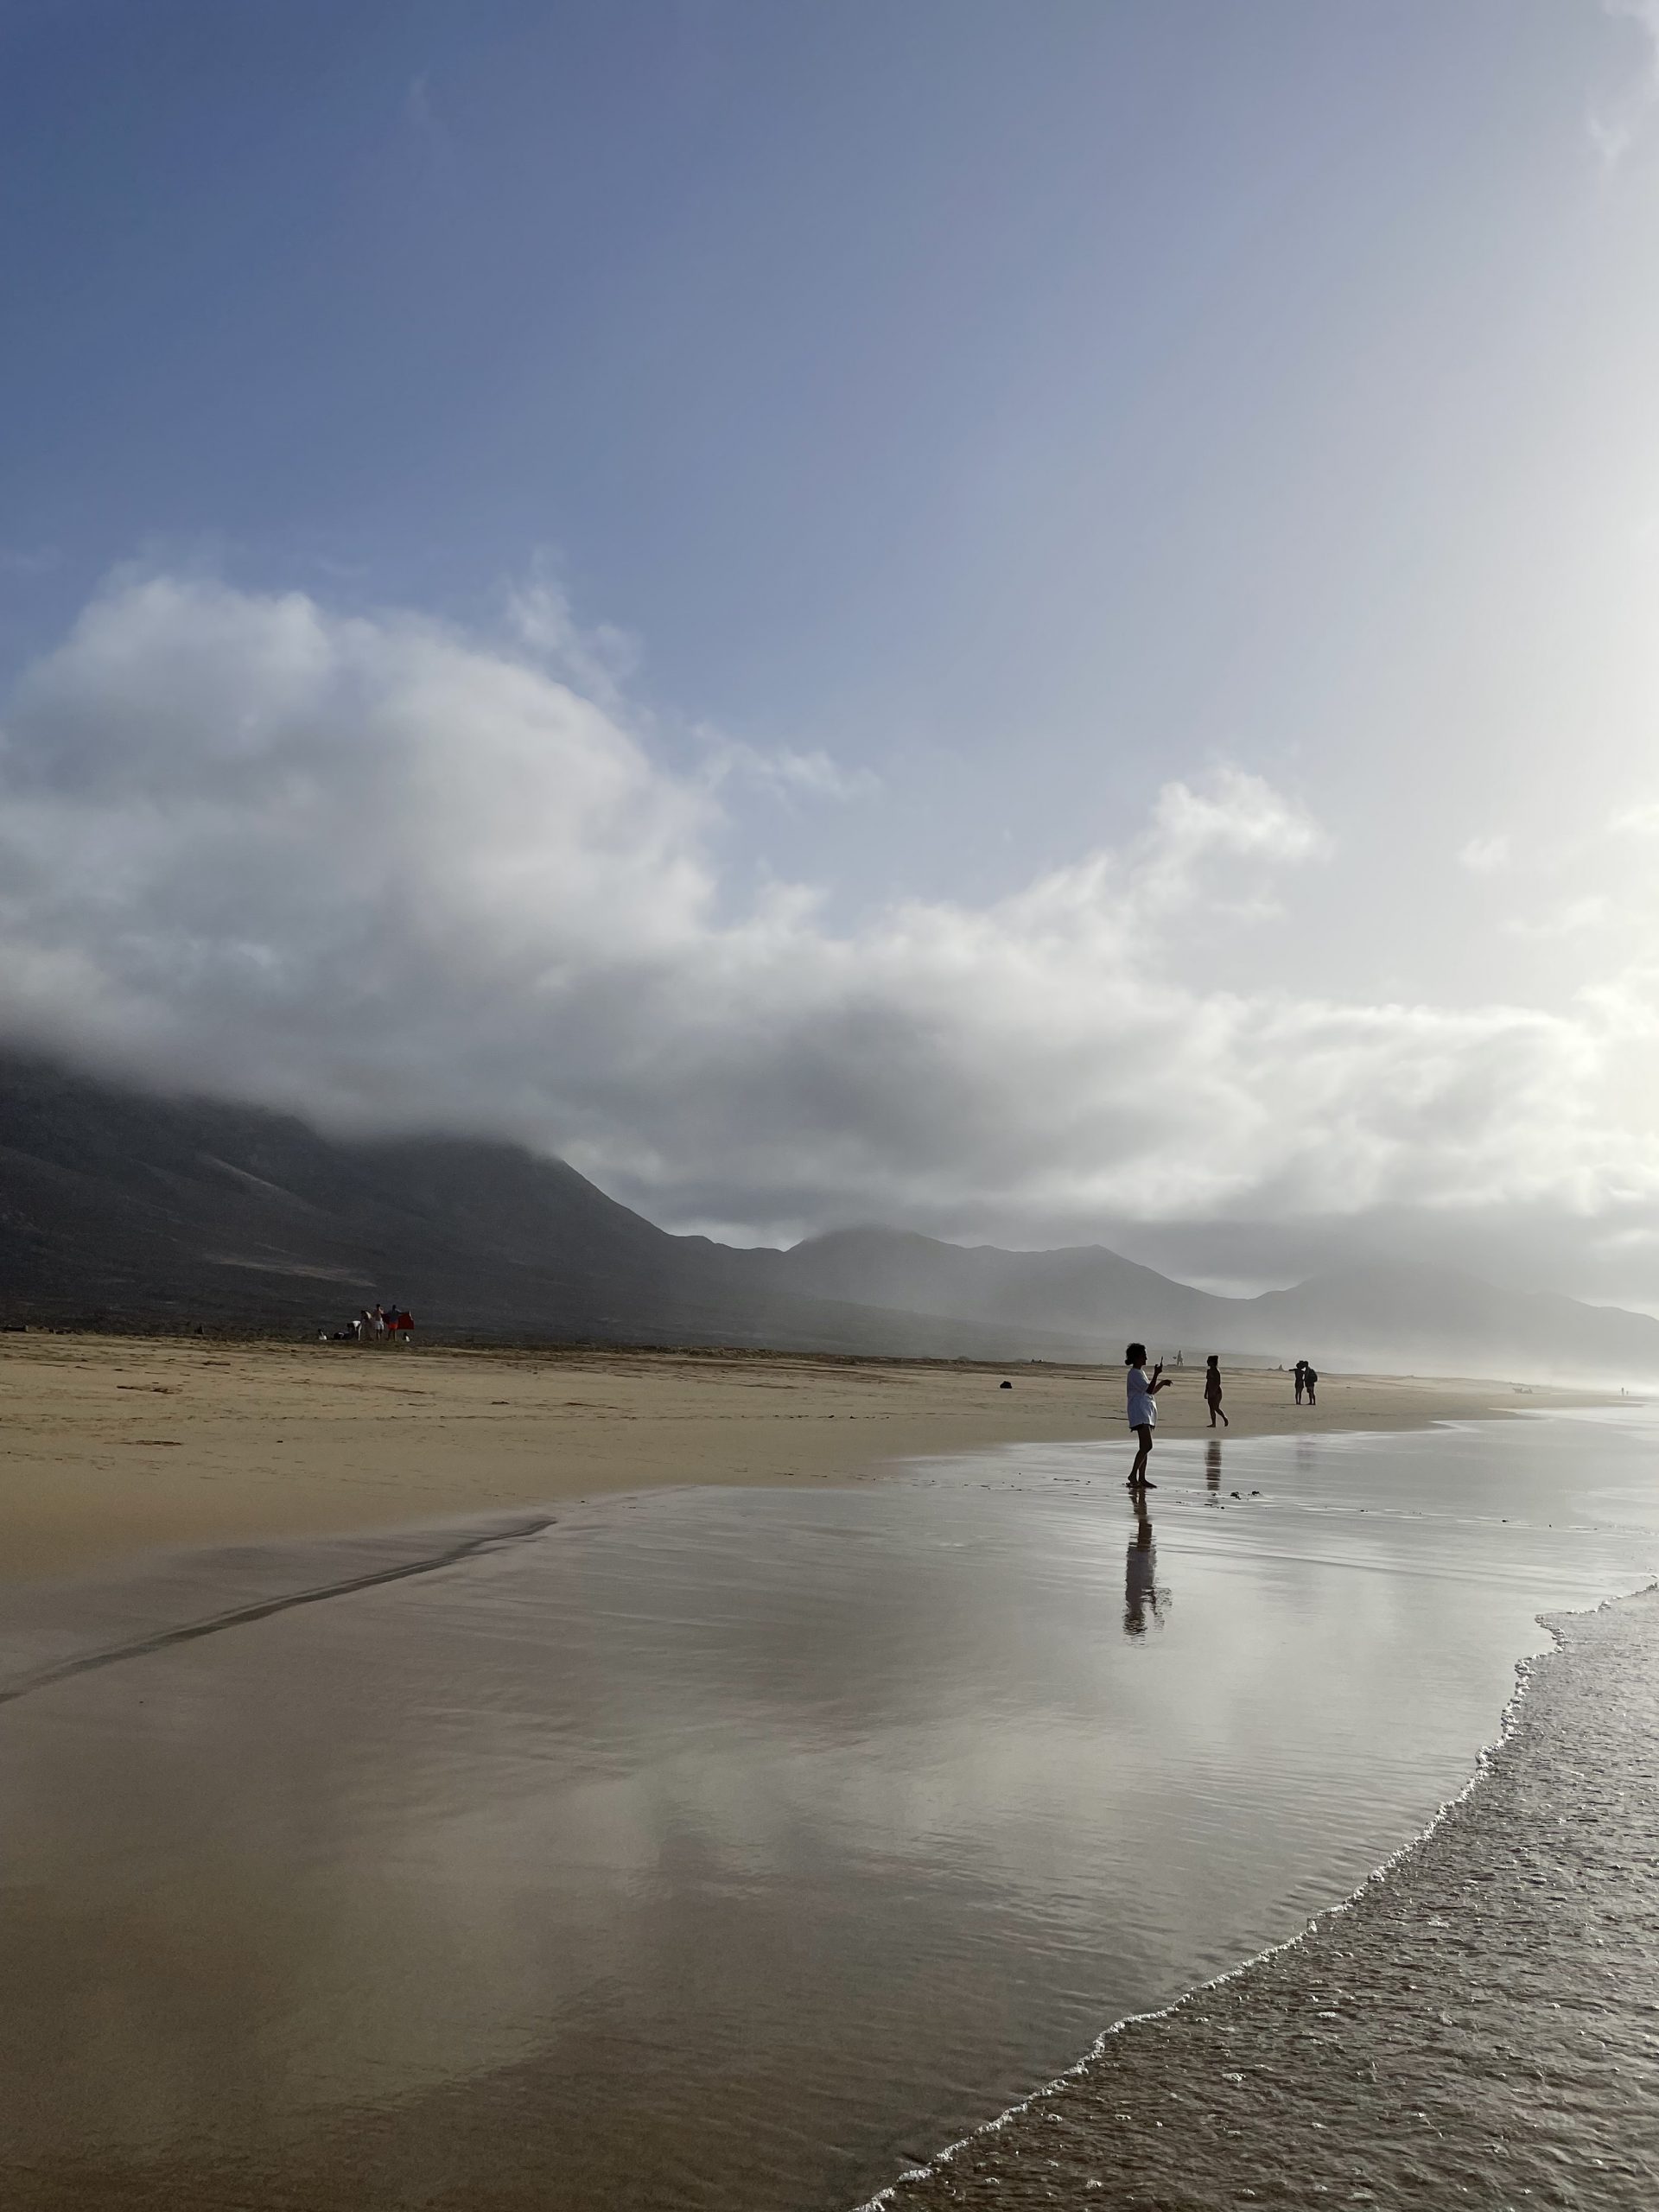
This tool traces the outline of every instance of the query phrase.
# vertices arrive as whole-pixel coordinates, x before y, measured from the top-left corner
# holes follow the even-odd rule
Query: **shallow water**
[[[1562,1650],[1540,1662],[1509,1735],[1470,1794],[1382,1877],[1300,1941],[1156,2018],[1126,2024],[1078,2070],[934,2165],[882,2193],[884,2212],[980,2206],[1019,2212],[1058,2202],[1134,2212],[1270,2205],[1292,2212],[1341,2205],[1581,2208],[1588,2212],[1651,2212],[1659,2189],[1659,1593],[1649,1591],[1558,1624]]]
[[[1108,2022],[1154,2005],[1291,1934],[1423,1826],[1491,1739],[1541,1611],[1593,1605],[1648,1578],[1659,1559],[1654,1432],[1640,1414],[1354,1439],[1268,1439],[1159,1450],[1160,1485],[1141,1520],[1092,1448],[1009,1451],[849,1491],[658,1492],[511,1529],[426,1573],[407,1570],[455,1549],[456,1534],[188,1559],[119,1585],[10,1601],[0,1646],[1,1750],[9,1782],[0,1815],[0,2048],[14,2091],[0,2117],[0,2172],[9,2204],[842,2208],[1071,2063]]]

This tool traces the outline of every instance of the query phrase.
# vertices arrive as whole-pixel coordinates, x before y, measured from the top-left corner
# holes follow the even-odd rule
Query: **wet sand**
[[[94,1583],[12,1585],[0,1594],[0,1946],[10,1963],[0,1999],[0,2191],[10,2212],[841,2212],[1073,2064],[1107,2022],[1147,2011],[1295,1934],[1424,1828],[1489,1744],[1541,1611],[1590,1606],[1649,1579],[1659,1559],[1658,1427],[1626,1413],[1406,1432],[1173,1443],[1151,1505],[1138,1510],[1091,1444],[1002,1447],[855,1484],[636,1491],[422,1559],[413,1535],[200,1550]],[[1512,1914],[1488,1926],[1514,1828],[1507,1806],[1466,1881],[1427,1900],[1448,1939],[1402,1972],[1423,1916],[1413,1904],[1338,1973],[1322,1957],[1265,2044],[1279,2056],[1217,2090],[1214,2053],[1147,2055],[1137,2094],[1080,2117],[1059,2201],[1091,2202],[1114,2177],[1135,2206],[1305,2201],[1255,2179],[1323,2182],[1494,2165],[1487,2106],[1458,2126],[1457,2069],[1502,2008]],[[1644,1703],[1594,1669],[1583,1747],[1600,1793],[1559,1836],[1554,1774],[1528,1801],[1559,1864],[1515,1867],[1522,1952],[1554,1888],[1580,1884],[1587,1913],[1567,1934],[1567,2000],[1542,2092],[1587,2155],[1554,2202],[1597,2204],[1595,2161],[1620,2142],[1649,2018],[1638,1852],[1651,1855],[1651,1665]],[[1383,2097],[1321,2069],[1376,2013],[1388,2048],[1433,2054]],[[1324,2090],[1277,2169],[1255,2160],[1279,2073],[1304,2061],[1294,2097]],[[987,2176],[985,2202],[1049,2203],[1058,2177],[1041,2143],[1023,2171]],[[1541,2089],[1510,2064],[1525,2012],[1491,2048],[1497,2101]],[[1594,2012],[1611,1967],[1632,1995],[1611,2050]],[[1238,2104],[1262,2105],[1243,2164],[1227,2165]],[[1372,2202],[1446,2201],[1402,2185]]]
[[[1561,1649],[1535,1668],[1510,1732],[1471,1789],[1402,1859],[1297,1942],[1157,2017],[1126,2024],[1077,2071],[877,2200],[889,2212],[995,2206],[1006,2212],[1064,2202],[1138,2212],[1274,2206],[1299,2212],[1332,2203],[1461,2205],[1500,2212],[1522,2203],[1643,2212],[1659,2202],[1659,2101],[1656,2101],[1653,1974],[1659,1947],[1659,1776],[1652,1750],[1659,1712],[1659,1593],[1649,1590],[1598,1612],[1554,1622]]]
[[[372,1530],[676,1484],[785,1484],[842,1482],[879,1475],[899,1460],[1007,1444],[1100,1440],[1127,1453],[1121,1368],[989,1366],[733,1353],[400,1350],[29,1334],[0,1338],[0,1580],[57,1577],[109,1567],[151,1550]],[[1446,1420],[1600,1402],[1595,1397],[1493,1382],[1333,1376],[1322,1379],[1317,1408],[1295,1408],[1288,1375],[1238,1369],[1226,1374],[1231,1436],[1409,1429]],[[1160,1399],[1160,1437],[1208,1434],[1200,1366],[1189,1366]]]

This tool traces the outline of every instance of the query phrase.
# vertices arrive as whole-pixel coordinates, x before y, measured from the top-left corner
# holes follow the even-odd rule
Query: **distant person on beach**
[[[1308,1363],[1304,1359],[1300,1359],[1296,1362],[1294,1372],[1295,1402],[1299,1407],[1302,1404]]]
[[[1156,1420],[1155,1397],[1160,1390],[1170,1387],[1170,1378],[1161,1378],[1161,1362],[1154,1366],[1149,1376],[1146,1371],[1147,1351],[1143,1344],[1131,1343],[1126,1348],[1128,1422],[1137,1437],[1139,1447],[1127,1482],[1133,1491],[1152,1487],[1147,1471]]]
[[[1311,1408],[1316,1405],[1315,1389],[1319,1378],[1317,1372],[1311,1364],[1304,1364],[1303,1383],[1306,1392],[1307,1403]]]
[[[1223,1388],[1217,1354],[1211,1354],[1207,1357],[1204,1387],[1205,1402],[1210,1412],[1210,1427],[1213,1429],[1217,1425],[1218,1415],[1223,1427],[1230,1427],[1229,1417],[1222,1409]]]

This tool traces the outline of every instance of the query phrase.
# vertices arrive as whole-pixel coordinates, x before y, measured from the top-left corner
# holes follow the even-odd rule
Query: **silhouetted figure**
[[[1222,1466],[1221,1446],[1218,1440],[1207,1442],[1205,1449],[1205,1471],[1206,1486],[1211,1500],[1218,1500]]]
[[[1156,1586],[1156,1559],[1152,1525],[1143,1497],[1137,1493],[1135,1502],[1137,1529],[1126,1553],[1124,1630],[1128,1636],[1145,1635],[1150,1619],[1160,1620],[1160,1594]]]
[[[1303,1382],[1309,1408],[1316,1405],[1315,1389],[1319,1376],[1310,1363],[1304,1366]]]
[[[1222,1410],[1223,1387],[1217,1354],[1211,1354],[1207,1357],[1205,1381],[1205,1395],[1210,1415],[1210,1426],[1212,1429],[1217,1426],[1217,1417],[1224,1427],[1230,1427],[1229,1416]]]
[[[1155,1398],[1159,1391],[1170,1386],[1169,1378],[1161,1379],[1161,1363],[1154,1365],[1149,1377],[1146,1370],[1147,1351],[1143,1344],[1132,1343],[1126,1347],[1125,1361],[1128,1372],[1127,1379],[1127,1419],[1138,1440],[1139,1447],[1127,1481],[1132,1491],[1152,1486],[1147,1471],[1156,1419]]]
[[[1308,1363],[1304,1359],[1297,1359],[1294,1371],[1295,1402],[1299,1407],[1302,1404]]]

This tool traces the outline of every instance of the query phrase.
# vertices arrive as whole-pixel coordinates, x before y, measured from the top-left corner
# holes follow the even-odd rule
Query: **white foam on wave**
[[[1166,2005],[1125,2015],[1106,2026],[1077,2063],[919,2164],[903,2169],[894,2180],[855,2208],[853,2212],[880,2212],[898,2202],[903,2184],[931,2179],[973,2148],[1038,2108],[1106,2056],[1114,2040],[1130,2030],[1173,2017],[1208,1993],[1244,1980],[1269,1961],[1305,1946],[1320,1930],[1350,1913],[1423,1847],[1455,1809],[1467,1802],[1481,1785],[1524,1718],[1526,1700],[1542,1667],[1560,1658],[1565,1637],[1556,1623],[1591,1618],[1634,1598],[1659,1592],[1659,1577],[1575,1611],[1558,1611],[1535,1618],[1553,1640],[1550,1649],[1524,1656],[1516,1662],[1516,1685],[1501,1713],[1497,1734],[1478,1751],[1472,1771],[1461,1787],[1442,1802],[1422,1827],[1388,1856],[1348,1895],[1311,1917],[1293,1936],[1258,1949],[1239,1963],[1199,1982]]]

